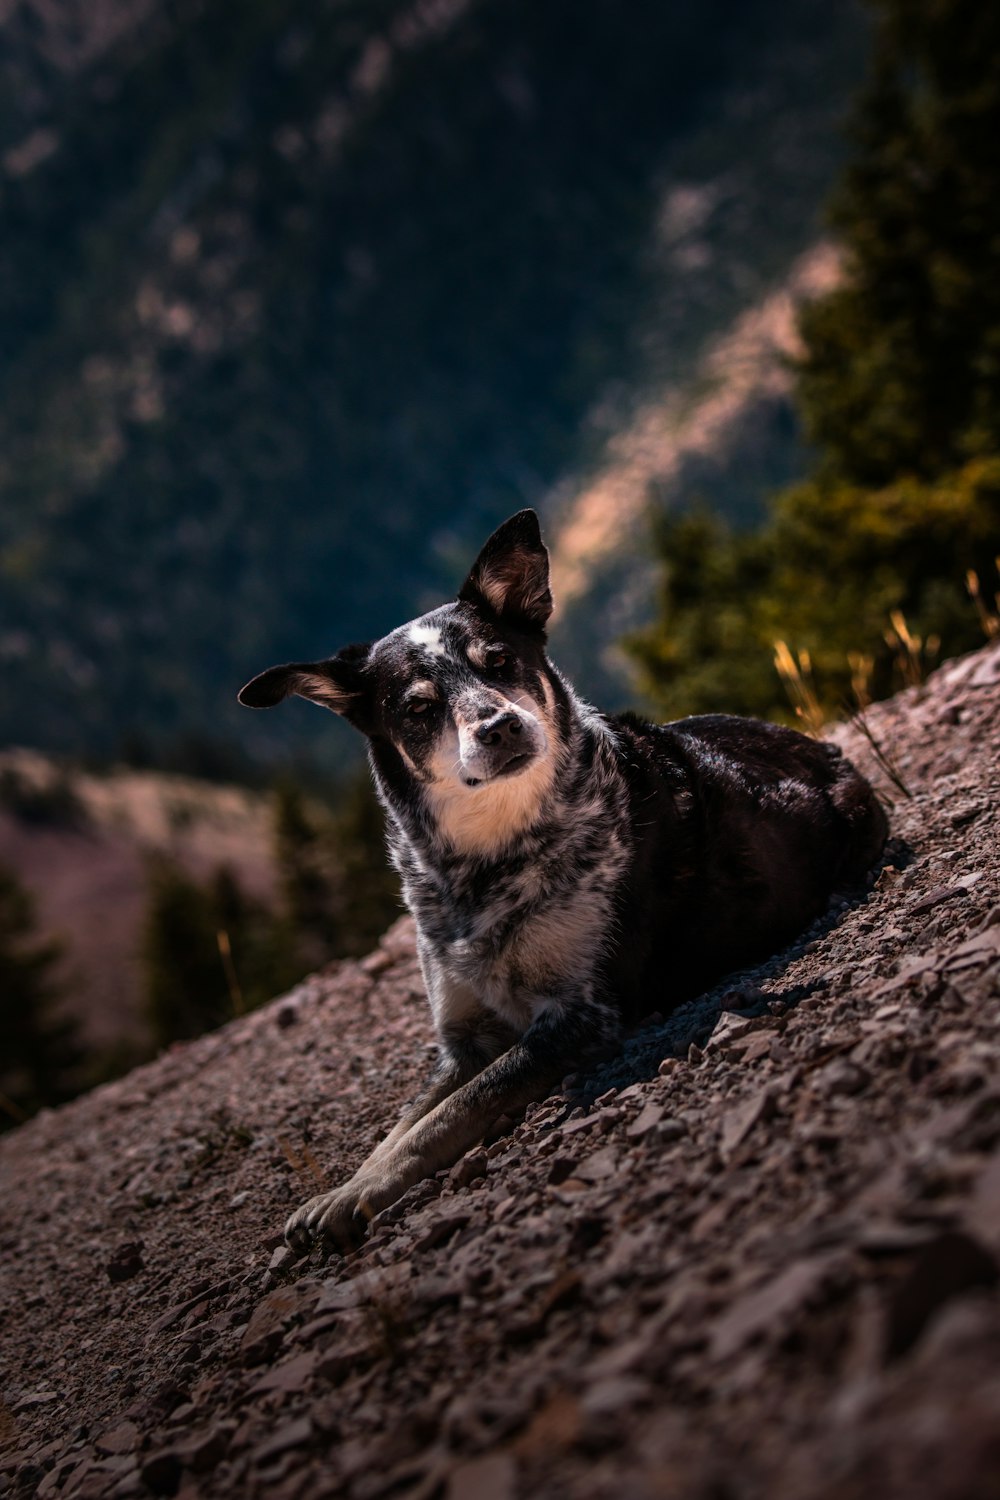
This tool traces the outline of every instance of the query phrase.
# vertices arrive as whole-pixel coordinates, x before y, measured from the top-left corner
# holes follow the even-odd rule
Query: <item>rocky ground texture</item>
[[[261,1010],[5,1137],[0,1144],[3,1405],[0,1411],[0,1488],[17,1497],[216,1497],[509,1500],[522,1496],[708,1500],[943,1500],[996,1495],[1000,1481],[1000,871],[997,849],[1000,642],[868,713],[868,729],[835,732],[891,804],[893,839],[868,891],[843,898],[793,947],[665,1019],[654,1016],[600,1076],[565,1079],[561,1092],[379,1217],[355,1255],[295,1261],[279,1239],[284,1216],[304,1196],[349,1174],[427,1070],[431,1035],[408,923],[400,922],[366,961],[338,965]]]

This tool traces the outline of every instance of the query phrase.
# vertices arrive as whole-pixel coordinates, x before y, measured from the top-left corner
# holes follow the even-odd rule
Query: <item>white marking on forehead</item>
[[[443,655],[445,650],[441,636],[441,629],[436,626],[431,626],[416,622],[409,627],[408,636],[411,643],[432,655]]]

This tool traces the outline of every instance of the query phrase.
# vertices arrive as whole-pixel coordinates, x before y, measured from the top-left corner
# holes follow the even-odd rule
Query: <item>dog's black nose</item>
[[[476,730],[476,737],[484,746],[496,746],[517,738],[522,733],[522,724],[517,714],[510,710],[501,712],[478,726]]]

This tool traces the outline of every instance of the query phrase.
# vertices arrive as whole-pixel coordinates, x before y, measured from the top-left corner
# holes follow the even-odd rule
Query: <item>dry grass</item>
[[[874,667],[874,655],[870,653],[856,652],[849,652],[847,658],[851,674],[851,688],[858,712],[863,713],[871,704],[871,678]]]
[[[276,1140],[279,1147],[289,1164],[299,1177],[308,1184],[316,1187],[321,1191],[326,1189],[328,1185],[325,1176],[308,1144],[303,1142],[300,1152],[296,1151],[284,1137],[277,1135]]]
[[[813,677],[811,659],[807,650],[801,650],[796,657],[784,640],[774,642],[774,660],[776,669],[784,685],[786,692],[805,733],[815,738],[821,737],[826,717],[818,699]]]
[[[967,590],[974,603],[984,634],[988,640],[994,639],[1000,632],[1000,591],[994,592],[991,602],[984,595],[979,577],[975,570],[969,569],[966,575],[966,584]],[[995,560],[996,573],[1000,579],[1000,555]]]
[[[884,639],[893,653],[894,663],[905,687],[921,687],[936,661],[940,648],[940,638],[932,635],[925,639],[911,632],[901,610],[893,610],[890,614],[890,628],[884,632]]]
[[[901,771],[888,750],[877,739],[866,717],[865,709],[859,707],[858,711],[850,716],[850,723],[866,741],[879,768],[886,777],[905,798],[910,799],[913,794],[903,778]]]
[[[822,737],[826,718],[815,684],[810,653],[804,649],[794,654],[784,640],[774,642],[775,666],[803,731],[815,738]],[[848,657],[855,708],[843,705],[853,726],[866,741],[877,765],[888,780],[906,798],[913,796],[889,750],[879,742],[866,718],[866,711],[872,702],[871,681],[875,659],[871,653],[851,652]],[[910,631],[901,612],[895,610],[890,618],[891,629],[885,635],[896,656],[896,663],[906,685],[923,684],[930,659],[935,656],[940,645],[933,636],[924,642]]]
[[[216,935],[218,948],[221,959],[234,1016],[242,1016],[247,1012],[244,997],[233,960],[230,940],[228,930],[219,929]]]

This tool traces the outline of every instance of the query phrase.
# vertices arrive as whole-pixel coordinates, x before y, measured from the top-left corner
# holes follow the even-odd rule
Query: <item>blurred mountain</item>
[[[863,66],[865,27],[858,10],[807,0],[643,0],[626,8],[606,0],[248,0],[237,8],[217,0],[0,0],[0,739],[104,756],[140,739],[154,759],[191,736],[273,757],[319,739],[302,704],[274,716],[241,713],[232,701],[240,682],[274,660],[318,654],[385,629],[454,590],[484,534],[513,508],[538,504],[554,531],[558,566],[572,571],[572,604],[556,644],[592,641],[643,613],[643,503],[701,495],[734,517],[754,518],[768,489],[806,469],[779,358],[788,338],[759,340],[747,378],[747,328],[816,279],[821,205],[840,159],[839,123]],[[616,664],[576,660],[582,687],[614,691]],[[324,737],[332,760],[347,753],[347,730]],[[625,462],[628,498],[603,480]]]
[[[41,934],[62,949],[57,974],[62,1013],[74,1021],[87,1048],[105,1055],[118,1051],[140,1056],[150,1048],[143,955],[143,925],[150,907],[150,875],[160,861],[205,885],[223,868],[237,872],[241,890],[250,899],[270,909],[277,902],[281,876],[275,861],[273,797],[261,791],[199,782],[189,777],[117,767],[97,775],[65,766],[35,751],[0,750],[0,870],[12,873],[32,894]]]

